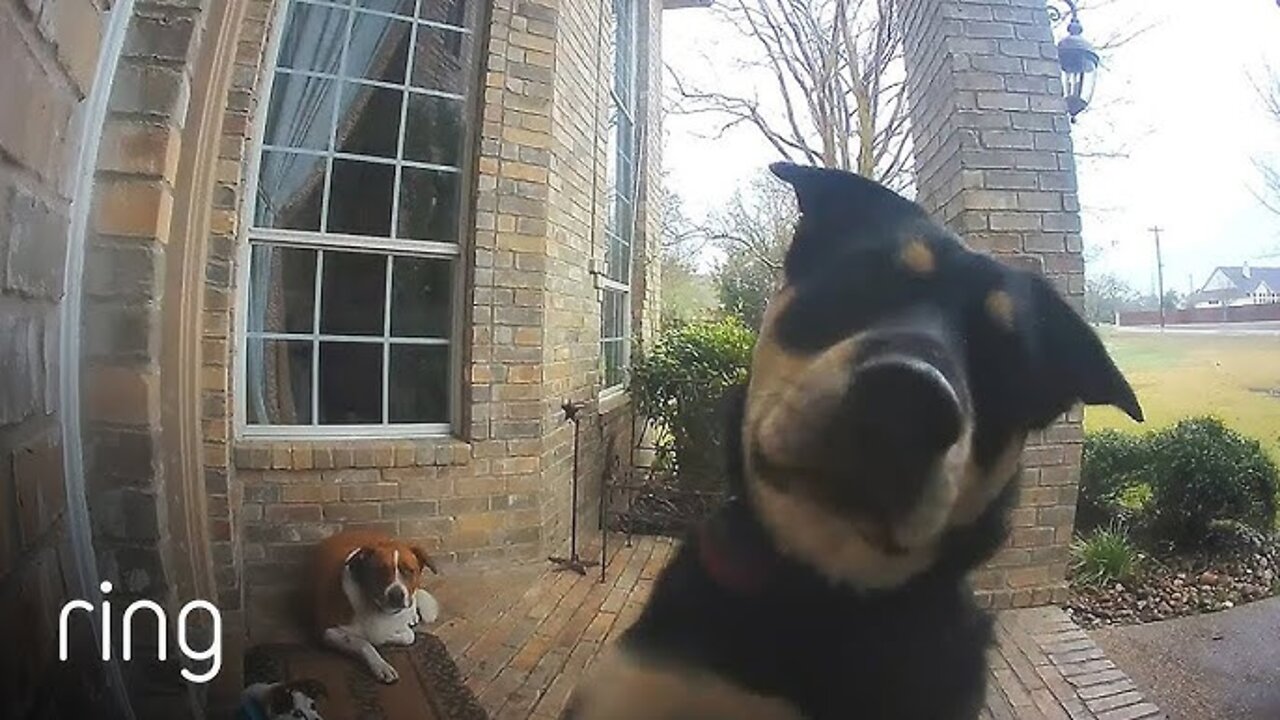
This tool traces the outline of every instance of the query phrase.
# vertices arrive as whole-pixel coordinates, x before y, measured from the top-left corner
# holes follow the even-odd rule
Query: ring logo
[[[212,661],[204,672],[193,672],[185,667],[181,669],[181,675],[190,682],[201,684],[209,682],[220,672],[222,661],[222,623],[219,610],[211,602],[196,599],[181,607],[177,620],[177,644],[185,658],[197,662]],[[157,654],[160,661],[167,661],[167,633],[168,621],[164,609],[154,601],[142,599],[131,603],[124,611],[122,618],[122,660],[127,662],[133,660],[133,633],[134,617],[139,611],[148,610],[156,619],[158,649]],[[96,608],[86,600],[70,600],[63,606],[59,618],[59,659],[65,663],[69,657],[68,625],[73,610],[83,610],[92,615]],[[112,583],[104,580],[100,586],[104,599],[101,606],[101,634],[102,662],[109,662],[112,658],[112,611],[110,601],[106,599],[113,589]],[[211,640],[208,648],[198,649],[191,647],[189,636],[189,621],[191,614],[198,610],[208,613],[211,619]]]

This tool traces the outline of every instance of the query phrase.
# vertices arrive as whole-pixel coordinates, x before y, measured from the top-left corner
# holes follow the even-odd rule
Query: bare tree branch
[[[1253,83],[1261,101],[1264,110],[1273,124],[1272,150],[1270,154],[1260,154],[1254,158],[1254,163],[1258,170],[1262,188],[1249,188],[1262,205],[1276,215],[1280,215],[1280,71],[1270,66],[1265,71],[1265,76],[1262,80],[1254,79]]]
[[[751,70],[761,82],[745,91],[699,88],[668,68],[679,101],[674,113],[720,115],[722,132],[735,127],[750,127],[768,142],[780,156],[795,161],[851,170],[901,188],[910,176],[910,163],[905,84],[901,76],[902,38],[896,24],[894,0],[724,0],[712,8],[727,24],[748,41],[745,56],[723,60]]]

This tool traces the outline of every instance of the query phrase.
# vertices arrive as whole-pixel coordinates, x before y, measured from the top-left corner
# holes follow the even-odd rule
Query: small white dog
[[[236,715],[236,720],[323,720],[316,707],[315,699],[326,695],[324,686],[317,681],[304,679],[271,683],[257,683],[249,685],[241,694],[241,702]]]
[[[419,585],[426,571],[439,572],[425,550],[377,533],[352,531],[340,533],[325,540],[318,546],[314,571],[315,627],[324,643],[364,661],[376,678],[385,683],[393,683],[399,679],[397,670],[376,651],[379,645],[412,645],[415,640],[415,627],[420,623],[433,623],[439,615],[438,601]]]

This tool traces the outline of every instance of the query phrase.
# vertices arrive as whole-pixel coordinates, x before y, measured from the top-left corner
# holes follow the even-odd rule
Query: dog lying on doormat
[[[398,671],[376,650],[381,645],[409,646],[415,642],[417,625],[434,623],[439,613],[439,602],[420,585],[428,569],[439,574],[434,561],[424,549],[376,532],[348,530],[331,536],[316,547],[311,575],[314,629],[325,644],[364,662],[372,674],[383,683],[393,683],[399,679]]]
[[[983,704],[991,619],[973,600],[965,575],[993,555],[1004,539],[1027,434],[1047,426],[1077,403],[1114,405],[1141,422],[1138,400],[1096,336],[1044,278],[971,251],[915,204],[869,180],[840,171],[776,164],[771,171],[795,189],[801,216],[784,263],[784,282],[766,310],[747,385],[730,428],[732,499],[685,542],[659,578],[641,615],[577,687],[565,716],[581,720],[829,718],[931,720],[976,718]]]

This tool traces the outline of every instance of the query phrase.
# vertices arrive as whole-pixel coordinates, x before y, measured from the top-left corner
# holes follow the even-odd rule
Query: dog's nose
[[[405,606],[406,595],[404,589],[398,585],[394,585],[388,589],[386,593],[388,604],[394,607],[401,607]]]
[[[944,451],[957,441],[962,431],[961,407],[955,390],[942,372],[929,362],[905,355],[890,355],[869,360],[857,367],[842,409],[856,437],[865,438],[870,449],[889,454],[907,453],[924,456],[933,456]]]

